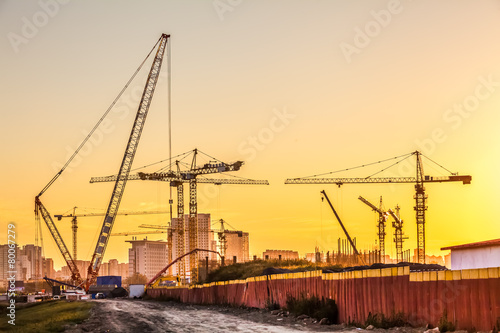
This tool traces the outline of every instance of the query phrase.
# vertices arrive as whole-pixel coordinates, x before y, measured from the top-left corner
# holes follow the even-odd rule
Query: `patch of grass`
[[[448,332],[455,331],[455,326],[452,322],[448,321],[447,316],[447,310],[445,309],[442,316],[439,321],[438,326],[440,332]]]
[[[181,303],[181,301],[179,297],[175,297],[164,295],[160,295],[159,297],[153,298],[149,296],[146,298],[147,297],[143,297],[144,300],[152,300],[164,302],[172,302]]]
[[[63,301],[45,301],[47,302],[32,303],[28,306],[20,307],[16,307],[16,311],[15,326],[11,325],[5,320],[0,321],[0,331],[31,332],[63,332],[65,325],[74,323],[77,324],[82,322],[89,317],[91,309],[95,303],[82,301],[69,302]],[[4,315],[9,320],[11,319]]]
[[[318,297],[314,296],[309,298],[303,297],[297,299],[289,297],[286,303],[286,309],[291,313],[297,316],[304,314],[312,318],[319,320],[323,318],[328,318],[329,322],[333,324],[337,323],[338,319],[338,309],[336,304],[334,300],[330,299],[321,299],[321,301]]]
[[[497,317],[496,322],[496,324],[493,329],[493,333],[498,333],[500,328],[500,317]]]
[[[232,264],[221,267],[209,273],[207,279],[199,283],[208,283],[212,282],[245,279],[249,277],[260,276],[266,268],[284,268],[298,272],[319,270],[322,269],[337,269],[341,266],[324,266],[315,264],[303,259],[296,260],[256,260],[243,263]]]
[[[280,308],[280,305],[278,303],[274,302],[270,301],[272,300],[267,299],[266,302],[265,308],[270,311],[277,310],[281,309]]]
[[[394,313],[389,317],[387,317],[383,314],[373,314],[369,313],[369,315],[365,323],[365,327],[372,325],[377,328],[382,328],[386,329],[389,328],[407,326],[408,324],[406,316],[402,312],[398,313]]]

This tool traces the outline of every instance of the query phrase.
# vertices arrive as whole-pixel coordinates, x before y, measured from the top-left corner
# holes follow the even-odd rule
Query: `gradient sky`
[[[245,160],[238,176],[270,180],[271,186],[199,186],[199,212],[212,214],[213,220],[223,218],[236,228],[250,232],[250,253],[260,255],[267,249],[294,249],[303,254],[319,246],[322,251],[332,250],[343,235],[329,208],[320,199],[320,190],[326,190],[351,233],[363,250],[375,246],[377,215],[357,199],[359,195],[376,203],[382,194],[386,209],[399,204],[408,239],[404,249],[417,247],[412,185],[346,185],[342,187],[315,185],[283,185],[286,178],[307,176],[346,168],[409,153],[417,149],[452,171],[473,175],[472,184],[465,186],[458,183],[428,184],[427,253],[443,255],[439,248],[450,245],[499,238],[500,231],[498,207],[500,156],[499,112],[500,98],[500,0],[467,1],[235,1],[55,1],[0,1],[1,66],[0,97],[2,103],[0,185],[0,229],[13,221],[17,223],[19,244],[34,243],[34,198],[75,148],[97,121],[163,32],[171,34],[172,68],[173,155],[197,148],[224,161]],[[41,198],[51,214],[63,213],[74,206],[106,209],[113,184],[88,184],[89,177],[117,174],[138,103],[150,62],[111,114],[107,124],[57,182]],[[158,85],[133,167],[168,158],[167,87],[164,74]],[[165,208],[169,197],[168,185],[162,183],[128,182],[120,210],[141,210]],[[90,259],[103,218],[79,219],[79,259]],[[114,232],[136,230],[139,223],[166,224],[166,216],[117,217]],[[127,244],[124,237],[110,240],[105,258],[127,262]],[[45,256],[54,258],[57,268],[64,263],[45,225],[43,231]],[[69,249],[71,245],[70,220],[57,222]],[[385,175],[414,176],[414,162],[407,168],[396,168]],[[367,176],[383,166],[338,174],[345,177]],[[424,173],[435,176],[446,175],[446,171],[426,162]],[[388,231],[386,252],[395,256],[390,227]],[[289,114],[283,122],[276,114]]]

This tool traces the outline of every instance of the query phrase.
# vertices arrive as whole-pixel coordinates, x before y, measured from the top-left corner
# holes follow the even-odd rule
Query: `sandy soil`
[[[343,325],[320,325],[311,319],[299,320],[291,316],[287,317],[273,315],[267,310],[233,308],[229,307],[204,306],[180,304],[179,303],[121,299],[108,299],[104,300],[96,300],[96,305],[92,310],[91,316],[88,320],[81,324],[67,328],[66,332],[208,332],[212,333],[225,332],[302,332],[306,331],[319,332],[331,332],[335,331],[348,332],[358,332],[366,330],[353,327],[347,327]],[[380,332],[421,333],[424,329],[400,328],[388,330],[375,329],[369,332]]]

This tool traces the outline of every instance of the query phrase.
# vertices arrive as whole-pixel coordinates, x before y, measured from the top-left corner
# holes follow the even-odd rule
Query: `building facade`
[[[191,247],[189,243],[189,215],[185,214],[183,219],[173,218],[171,226],[174,231],[172,237],[172,260],[176,259],[178,253],[187,253]],[[197,240],[197,245],[192,248],[216,250],[214,246],[214,236],[211,230],[211,219],[210,214],[200,214],[197,215],[197,225],[198,229]],[[172,267],[172,274],[177,275],[178,273],[178,265],[182,263],[185,267],[186,276],[190,278],[190,258],[186,257],[182,262],[177,264]],[[196,256],[197,260],[203,260],[208,256],[210,261],[217,260],[217,255],[214,253],[200,252],[199,251]],[[182,229],[184,230],[184,249],[179,249],[180,234],[177,230]]]
[[[144,275],[149,279],[153,278],[156,274],[166,266],[168,261],[168,257],[167,242],[161,241],[137,240],[134,236],[133,240],[126,241],[132,244],[132,248],[129,249],[129,270],[128,275],[131,276],[137,273]]]
[[[21,247],[15,247],[15,249],[10,249],[8,244],[0,245],[0,267],[1,269],[0,276],[2,280],[8,278],[7,273],[9,271],[16,271],[16,280],[20,280],[25,281],[39,279],[43,278],[43,265],[41,253],[41,247],[30,244],[25,245]],[[15,255],[15,269],[10,269],[8,261],[9,259],[9,248],[11,253],[14,251]]]
[[[287,250],[265,250],[267,251],[263,252],[263,257],[261,257],[265,260],[271,260],[275,259],[288,260],[299,259],[299,255],[297,251]]]
[[[225,230],[224,234],[226,241],[225,261],[228,263],[233,262],[236,256],[236,263],[243,263],[249,261],[249,233],[240,231]]]
[[[122,277],[122,281],[129,277],[129,264],[127,263],[119,263],[117,259],[110,259],[108,262],[102,263],[99,272],[99,276],[105,276],[109,275],[116,276],[120,276]]]
[[[484,268],[498,267],[500,258],[500,239],[486,241],[466,244],[441,248],[441,250],[451,250],[451,269],[454,270],[473,269]]]
[[[8,277],[9,279],[9,275],[8,271],[12,271],[9,268],[9,262],[8,264],[9,256],[8,258],[9,252],[9,248],[8,244],[3,244],[1,245],[0,246],[0,281],[6,281]],[[17,257],[17,247],[13,250]]]
[[[43,258],[42,261],[43,270],[43,274],[42,275],[52,279],[55,279],[55,275],[54,264],[53,259],[49,258]]]

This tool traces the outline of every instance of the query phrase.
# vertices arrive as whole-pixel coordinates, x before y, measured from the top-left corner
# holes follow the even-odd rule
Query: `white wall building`
[[[213,250],[217,250],[215,248],[214,236],[211,230],[211,219],[210,214],[203,214],[199,213],[197,217],[198,232],[197,237],[197,244],[194,248]],[[171,227],[174,230],[172,238],[173,242],[172,241],[173,254],[172,259],[175,260],[179,253],[186,253],[190,250],[189,237],[189,214],[185,214],[182,222],[184,230],[184,249],[179,251],[178,252],[179,237],[179,233],[175,230],[179,230],[181,220],[178,218],[173,218]],[[217,255],[213,253],[202,252],[198,252],[197,256],[198,260],[204,260],[207,255],[210,260],[217,260]],[[186,276],[190,276],[189,256],[184,261]],[[172,274],[177,275],[178,273],[178,264],[175,264],[172,270]]]
[[[451,250],[451,270],[473,269],[495,267],[500,267],[500,239],[486,241],[441,248],[441,250]]]
[[[168,259],[168,255],[167,242],[161,241],[151,241],[146,239],[142,240],[137,240],[135,239],[126,241],[132,244],[132,248],[129,249],[129,277],[136,273],[139,273],[146,276],[148,280],[152,278],[167,265]]]
[[[224,234],[226,238],[226,243],[227,247],[225,255],[225,262],[228,264],[233,263],[234,257],[236,257],[237,263],[241,263],[249,261],[249,233],[240,231],[224,230]]]

